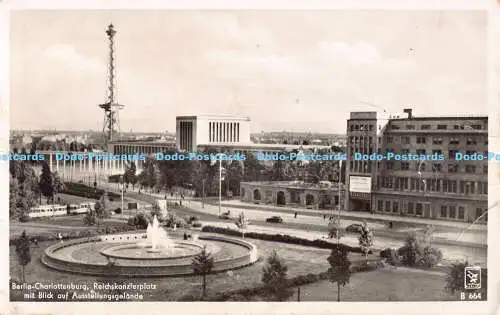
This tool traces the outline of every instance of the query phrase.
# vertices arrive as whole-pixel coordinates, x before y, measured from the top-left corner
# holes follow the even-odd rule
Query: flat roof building
[[[250,118],[241,116],[219,115],[198,115],[196,116],[180,116],[176,117],[176,136],[177,148],[181,151],[194,152],[198,150],[198,146],[203,145],[217,145],[242,144],[251,143],[250,136]]]
[[[411,110],[407,109],[401,114],[391,115],[374,112],[352,112],[347,124],[347,150],[348,164],[346,170],[346,211],[368,211],[394,215],[411,216],[471,222],[479,218],[479,222],[487,220],[487,215],[483,215],[487,209],[487,177],[488,167],[487,160],[479,161],[456,160],[456,153],[471,154],[488,154],[488,117],[414,117]],[[405,160],[387,159],[379,161],[363,160],[356,160],[356,153],[365,155],[393,153],[403,156],[415,155],[420,156],[424,155],[428,156],[427,160]],[[440,155],[442,159],[431,160]]]

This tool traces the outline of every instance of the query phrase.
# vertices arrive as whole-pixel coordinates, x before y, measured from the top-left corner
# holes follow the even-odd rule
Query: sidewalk
[[[370,221],[375,222],[379,221],[387,222],[387,221],[408,223],[414,225],[429,225],[471,230],[482,231],[487,231],[487,225],[479,224],[470,225],[470,223],[462,222],[448,221],[433,219],[417,218],[396,216],[379,214],[373,214],[364,212],[340,211],[340,216],[344,218]],[[230,201],[223,201],[222,205],[238,208],[265,210],[270,210],[278,212],[294,213],[297,212],[304,214],[315,215],[322,215],[326,214],[335,216],[339,215],[339,210],[317,210],[301,208],[282,207],[248,203],[237,200],[232,200]]]

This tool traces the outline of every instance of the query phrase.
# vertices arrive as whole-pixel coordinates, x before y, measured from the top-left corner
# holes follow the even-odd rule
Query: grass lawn
[[[35,236],[49,234],[55,235],[59,232],[70,232],[75,231],[96,230],[97,226],[85,226],[83,223],[83,214],[75,215],[40,219],[27,222],[11,221],[10,224],[10,238],[13,238],[19,235],[25,230],[28,236]],[[106,226],[112,227],[117,226],[123,226],[127,221],[120,222],[110,218],[111,219],[105,219],[100,224],[100,228],[104,228]]]
[[[324,272],[329,267],[326,259],[329,254],[329,250],[249,239],[253,243],[257,246],[263,259],[254,265],[234,270],[232,277],[225,273],[214,274],[207,277],[209,293],[221,292],[261,285],[262,269],[269,254],[275,249],[288,265],[288,273],[290,277],[312,273]],[[115,277],[111,281],[115,280],[136,283],[153,283],[157,285],[157,290],[141,292],[145,295],[144,299],[150,301],[176,301],[186,294],[200,293],[201,278],[192,276],[177,278],[141,278]],[[39,281],[43,283],[56,282],[54,283],[84,282],[90,284],[97,282],[111,280],[99,277],[58,272],[45,267],[39,260],[45,248],[54,242],[44,242],[39,244],[39,247],[32,250],[32,260],[26,268],[26,278],[28,282]],[[13,279],[20,279],[20,269],[13,246],[10,246],[10,274]],[[362,259],[361,255],[353,254],[353,259]],[[13,299],[17,296],[11,291]]]
[[[446,275],[424,271],[402,268],[392,269],[392,267],[388,267],[375,271],[354,274],[351,277],[350,283],[341,289],[341,301],[441,301],[458,300],[444,290]],[[337,285],[326,280],[321,281],[310,285],[301,286],[301,301],[337,301]],[[292,301],[297,301],[297,290],[289,300]]]

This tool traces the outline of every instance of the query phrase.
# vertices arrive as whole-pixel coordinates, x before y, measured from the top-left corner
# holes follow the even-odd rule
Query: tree
[[[41,194],[47,198],[47,204],[49,201],[53,201],[54,190],[52,178],[52,173],[51,173],[49,164],[45,161],[43,161],[42,164],[42,172],[40,176],[39,186],[40,188]]]
[[[268,298],[274,301],[284,301],[288,299],[293,293],[288,287],[287,272],[288,268],[278,255],[274,250],[267,260],[267,264],[263,268],[263,274],[262,279]]]
[[[27,236],[25,231],[23,231],[22,235],[17,239],[16,246],[16,253],[18,257],[19,264],[21,265],[21,282],[25,282],[25,268],[31,260],[30,245],[30,241],[28,237]]]
[[[52,176],[52,186],[53,196],[57,195],[57,194],[62,192],[65,188],[64,182],[62,180],[60,176],[57,172],[55,172],[51,174]]]
[[[416,236],[414,233],[410,233],[405,240],[405,244],[400,250],[402,257],[402,261],[404,265],[409,266],[414,266],[418,264],[419,258],[423,251],[423,249]]]
[[[272,175],[272,181],[281,181],[285,179],[284,171],[285,167],[283,161],[279,160],[275,162],[274,162],[273,166]]]
[[[134,186],[137,181],[137,177],[136,174],[137,170],[136,165],[134,162],[131,162],[129,166],[127,166],[126,170],[125,170],[123,178],[125,183],[130,184],[131,184]]]
[[[448,291],[452,294],[454,294],[458,291],[462,291],[464,288],[464,273],[465,267],[470,266],[467,260],[464,262],[456,262],[452,264],[449,268],[445,282],[446,284],[444,289]]]
[[[244,213],[245,212],[241,212],[235,222],[236,226],[242,231],[242,236],[244,239],[244,232],[247,227],[249,223],[249,222]]]
[[[22,212],[23,209],[18,208],[18,204],[20,196],[21,191],[17,179],[10,175],[9,182],[9,214],[10,218],[17,218],[21,216],[22,216],[23,210]]]
[[[97,220],[96,219],[96,212],[91,210],[88,212],[87,212],[83,218],[83,223],[88,226],[90,226],[95,225]]]
[[[204,298],[206,295],[206,276],[211,272],[214,265],[214,260],[210,253],[207,250],[205,245],[200,253],[193,258],[192,262],[192,266],[195,274],[202,276],[202,292]]]
[[[434,226],[431,225],[427,225],[425,229],[424,228],[423,241],[426,247],[431,247],[432,245],[433,235],[435,230]]]
[[[97,220],[97,227],[99,227],[101,221],[106,218],[109,217],[109,214],[106,207],[107,192],[105,192],[101,198],[101,200],[96,203],[94,209],[95,209],[95,213]]]
[[[261,177],[260,173],[264,168],[264,166],[256,159],[255,155],[251,152],[246,152],[245,155],[247,158],[244,162],[244,181],[259,181],[260,177]]]
[[[10,198],[9,202],[10,208],[9,212],[12,218],[22,217],[30,208],[36,205],[39,198],[39,183],[37,177],[33,168],[22,161],[10,161],[9,169],[10,173]]]
[[[165,221],[166,217],[165,219],[163,213],[161,210],[159,205],[157,204],[153,205],[153,206],[151,210],[151,217],[154,217],[156,215],[157,218],[159,222]]]
[[[346,285],[350,281],[351,271],[350,269],[351,263],[348,257],[348,253],[345,249],[337,248],[332,250],[331,254],[327,259],[331,267],[328,270],[328,277],[331,283],[337,283],[337,301],[340,302],[341,288]]]
[[[366,222],[362,225],[361,234],[359,238],[359,244],[362,251],[365,255],[365,259],[367,260],[368,256],[368,254],[374,243],[374,236],[373,231],[369,229]]]
[[[339,238],[342,236],[341,233],[341,226],[339,220],[330,220],[328,224],[329,233],[328,236],[330,238]]]
[[[243,170],[242,163],[241,161],[233,160],[229,166],[228,171],[226,175],[226,180],[228,183],[228,187],[231,192],[232,192],[233,196],[238,195],[239,195],[240,189],[240,182],[242,181],[243,177]]]
[[[429,233],[424,233],[424,238],[418,238],[415,233],[410,233],[406,238],[404,246],[398,249],[398,254],[402,256],[402,263],[407,266],[416,266],[425,267],[429,268],[434,266],[440,262],[442,258],[442,253],[439,249],[433,248],[429,246],[430,239],[429,237]]]

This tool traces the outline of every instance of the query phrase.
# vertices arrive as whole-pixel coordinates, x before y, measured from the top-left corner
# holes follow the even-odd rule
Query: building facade
[[[246,117],[232,116],[211,116],[200,115],[196,116],[180,116],[176,117],[176,136],[177,148],[181,151],[193,152],[197,151],[199,145],[210,145],[239,144],[250,143],[250,118]]]
[[[108,148],[107,152],[114,154],[136,154],[140,153],[149,154],[153,154],[159,152],[166,152],[170,151],[175,150],[176,143],[168,141],[142,141],[140,140],[134,141],[116,141],[108,143]]]
[[[486,161],[456,160],[456,152],[471,155],[475,154],[488,155],[488,117],[413,117],[410,109],[399,115],[386,115],[373,112],[353,112],[347,123],[347,149],[348,163],[346,171],[347,179],[346,210],[355,211],[369,211],[378,213],[469,222],[487,222],[487,215],[483,215],[487,209],[488,165]],[[355,160],[355,152],[369,155],[374,153],[387,154],[385,153],[443,156],[444,160],[429,160],[405,161],[393,160],[371,161]]]
[[[344,198],[344,187],[340,183],[340,196],[339,193],[339,184],[327,182],[317,184],[307,183],[296,181],[281,182],[273,181],[267,182],[240,182],[240,197],[242,201],[260,204],[267,204],[275,206],[291,206],[304,207],[312,209],[338,209],[340,200],[341,208]]]

